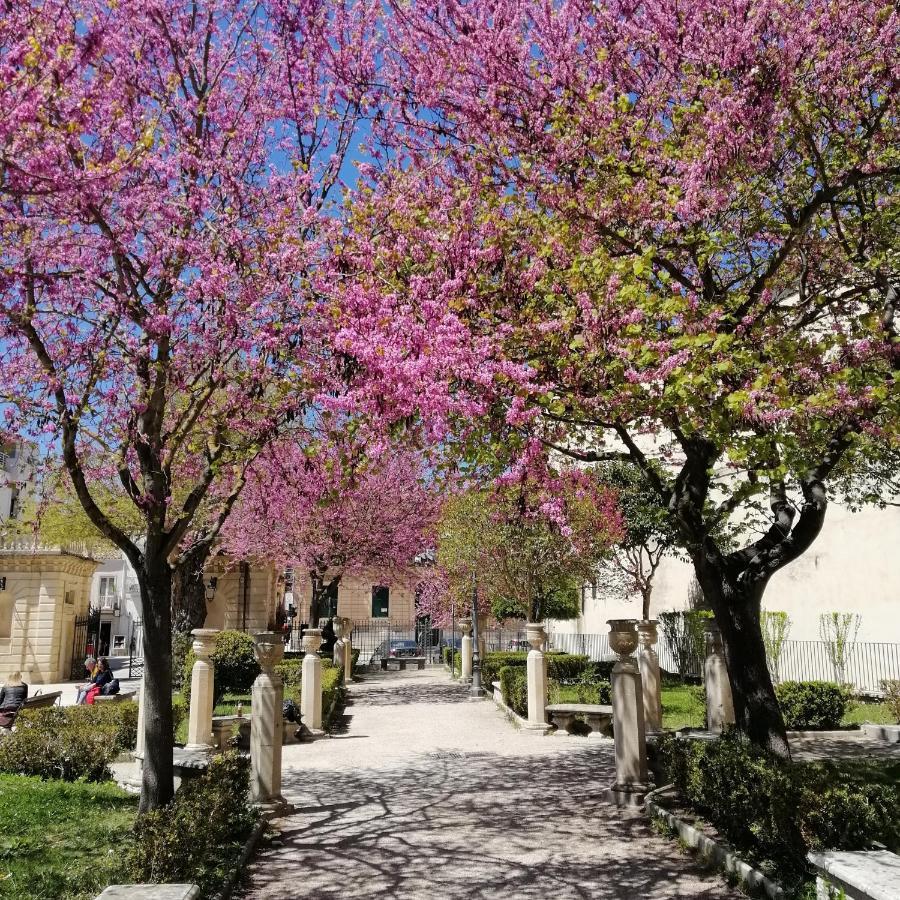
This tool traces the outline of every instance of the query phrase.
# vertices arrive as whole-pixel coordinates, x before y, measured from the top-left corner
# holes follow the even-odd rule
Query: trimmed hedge
[[[221,887],[221,883],[238,861],[243,846],[258,818],[249,801],[249,760],[233,752],[213,757],[206,773],[197,778],[186,780],[171,803],[165,807],[138,816],[126,854],[125,866],[129,880],[139,883],[198,883],[204,897],[209,897]]]
[[[850,690],[836,683],[820,681],[785,681],[775,687],[776,695],[780,704],[787,728],[793,730],[830,730],[839,728],[851,698]]]
[[[211,659],[215,667],[214,688],[214,704],[218,704],[225,694],[248,694],[261,669],[255,657],[253,637],[247,633],[235,630],[226,630],[218,633]],[[190,707],[191,673],[196,657],[191,650],[184,659],[183,694],[186,707]]]
[[[862,850],[878,839],[892,844],[896,839],[896,812],[900,799],[897,786],[840,784],[825,776],[812,764],[792,764],[760,750],[731,733],[714,742],[680,740],[668,735],[658,743],[658,758],[668,780],[673,781],[684,799],[698,812],[705,816],[727,840],[762,864],[769,860],[778,867],[778,876],[789,891],[800,888],[808,876],[805,856],[810,850],[827,849]]]
[[[0,772],[71,781],[82,778],[91,781],[100,781],[109,777],[108,766],[117,756],[135,747],[138,711],[136,702],[127,702],[66,707],[53,707],[23,710],[16,719],[16,730],[0,738]],[[173,707],[176,729],[183,714],[183,707]]]
[[[545,653],[548,666],[548,677],[558,681],[568,681],[580,679],[593,665],[587,656],[556,652]],[[482,683],[486,688],[499,679],[499,671],[506,666],[525,668],[527,661],[527,652],[519,651],[509,652],[487,652],[481,663]]]
[[[528,714],[527,679],[526,669],[522,666],[514,665],[508,665],[501,668],[498,675],[501,686],[501,693],[504,703],[520,716],[526,719]]]

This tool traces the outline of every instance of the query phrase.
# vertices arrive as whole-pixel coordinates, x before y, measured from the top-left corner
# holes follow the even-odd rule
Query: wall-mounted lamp
[[[218,578],[212,575],[208,580],[205,586],[205,596],[208,603],[211,603],[214,599],[218,582]]]

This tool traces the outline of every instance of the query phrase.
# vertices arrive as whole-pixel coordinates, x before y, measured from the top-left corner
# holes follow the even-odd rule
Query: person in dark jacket
[[[104,686],[113,680],[113,675],[110,669],[108,662],[104,657],[98,660],[96,673],[91,680],[91,684],[82,701],[83,704],[92,705],[96,696],[102,692]]]
[[[11,727],[19,710],[24,703],[28,696],[28,686],[23,682],[20,672],[12,672],[5,685],[0,688],[0,727],[7,728]]]

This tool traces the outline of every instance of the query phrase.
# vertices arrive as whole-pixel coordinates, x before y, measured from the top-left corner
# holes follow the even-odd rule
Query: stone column
[[[335,644],[333,648],[333,655],[332,660],[335,667],[340,668],[343,674],[344,666],[344,640],[345,630],[343,617],[335,616],[333,619],[333,626],[336,638]]]
[[[254,682],[251,694],[251,796],[254,802],[272,808],[283,806],[285,802],[281,794],[282,745],[283,741],[283,686],[281,677],[274,672],[274,667],[283,659],[284,645],[280,634],[273,632],[254,634],[254,652],[262,671]]]
[[[720,630],[713,619],[708,619],[705,625],[706,645],[707,656],[704,665],[704,679],[706,698],[707,728],[710,732],[718,734],[735,724],[735,716],[731,689]]]
[[[459,620],[459,624],[462,632],[461,645],[461,669],[460,682],[469,683],[472,679],[473,657],[472,621],[470,617],[466,617]]]
[[[548,679],[546,659],[542,649],[546,636],[542,623],[527,623],[526,628],[527,639],[532,649],[529,651],[526,664],[528,707],[528,729],[545,733],[549,730],[546,709],[548,694]]]
[[[616,781],[606,797],[619,805],[638,805],[649,788],[643,697],[640,672],[637,661],[633,655],[638,643],[636,620],[610,620],[610,647],[619,657],[612,670],[611,680],[616,769]]]
[[[322,644],[321,628],[311,628],[305,632],[303,640],[304,657],[301,666],[301,710],[302,722],[313,735],[323,735],[322,722],[322,661],[317,652]]]
[[[346,684],[352,682],[353,666],[352,640],[351,638],[353,625],[351,619],[344,617],[344,680]]]
[[[652,646],[658,642],[657,620],[640,620],[638,624],[638,638],[640,647],[638,653],[638,662],[642,683],[644,719],[647,733],[658,733],[662,731],[661,685],[660,667],[657,654]]]
[[[205,750],[214,747],[214,739],[212,733],[212,718],[214,706],[214,666],[211,660],[216,638],[219,633],[218,629],[194,629],[192,633],[195,639],[192,648],[196,658],[191,675],[191,694],[187,742],[185,746],[185,750]]]

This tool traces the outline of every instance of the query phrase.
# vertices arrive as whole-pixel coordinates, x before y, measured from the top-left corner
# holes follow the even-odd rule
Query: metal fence
[[[449,647],[460,648],[462,633],[458,627],[442,628],[433,628],[427,619],[403,621],[375,619],[354,623],[351,638],[353,648],[359,650],[358,666],[379,666],[381,659],[388,655],[392,645],[401,642],[414,642],[416,655],[425,657],[428,665],[441,663],[442,648]],[[486,652],[519,650],[528,649],[525,632],[515,629],[495,627],[480,630],[478,638],[483,639]],[[293,651],[302,650],[302,627],[296,626],[286,634],[286,649]]]
[[[843,666],[836,665],[832,657],[830,645],[822,641],[800,641],[786,640],[776,666],[771,666],[775,681],[800,680],[823,680],[851,684],[857,692],[867,694],[880,694],[882,680],[900,679],[900,643],[858,642],[848,648]],[[585,655],[594,660],[614,659],[615,655],[610,649],[607,634],[573,634],[550,632],[549,645],[554,649]],[[674,672],[679,670],[675,654],[661,634],[656,648],[662,670]],[[699,656],[689,658],[682,674],[699,678],[703,671],[703,658]]]

